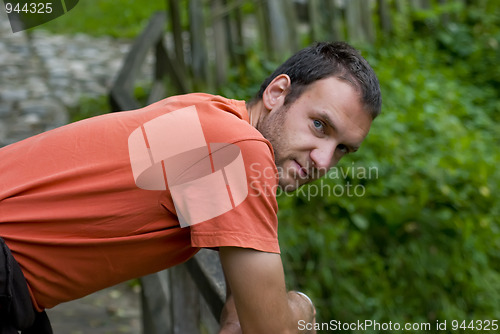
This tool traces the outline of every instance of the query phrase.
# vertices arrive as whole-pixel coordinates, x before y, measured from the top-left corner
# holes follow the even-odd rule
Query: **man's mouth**
[[[293,160],[293,162],[297,171],[297,172],[300,177],[300,178],[304,179],[308,178],[308,173],[307,169],[303,167],[300,163],[295,160]]]

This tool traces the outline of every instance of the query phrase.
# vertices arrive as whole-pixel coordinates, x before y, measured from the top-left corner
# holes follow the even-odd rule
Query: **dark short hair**
[[[274,71],[262,84],[258,93],[253,99],[251,103],[261,100],[265,90],[274,78],[281,74],[287,74],[291,80],[291,86],[285,98],[284,105],[289,105],[297,99],[312,82],[329,77],[335,77],[347,82],[360,92],[361,101],[365,109],[369,112],[373,119],[380,114],[382,101],[379,83],[377,78],[373,70],[365,59],[361,56],[360,52],[345,42],[321,42],[301,50],[292,56]]]

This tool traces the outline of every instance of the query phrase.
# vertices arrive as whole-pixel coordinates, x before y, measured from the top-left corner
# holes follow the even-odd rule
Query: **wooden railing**
[[[216,333],[218,329],[218,322],[225,298],[225,283],[217,252],[203,249],[191,259],[185,263],[170,269],[141,278],[142,291],[141,295],[143,318],[143,333],[152,334],[169,333],[167,334]],[[175,78],[178,72],[168,56],[164,44],[165,20],[166,14],[162,12],[154,14],[149,23],[142,33],[133,44],[114,83],[109,95],[112,111],[132,110],[140,107],[141,103],[134,97],[134,86],[141,66],[144,62],[147,54],[151,49],[155,49],[155,65],[152,87],[145,103],[149,104],[166,96],[163,80],[167,74]],[[182,79],[177,78],[179,87],[183,87]]]
[[[142,289],[143,333],[152,334],[180,334],[217,333],[220,315],[225,299],[225,283],[217,252],[203,249],[186,263],[145,277],[141,278]]]
[[[184,93],[188,91],[181,74],[173,61],[169,56],[166,50],[164,41],[166,24],[166,12],[157,12],[151,18],[147,26],[141,34],[137,37],[125,59],[120,71],[110,91],[109,97],[112,110],[117,111],[130,110],[139,108],[142,104],[134,97],[134,91],[136,79],[149,51],[154,48],[155,60],[153,81],[148,98],[145,102],[146,105],[159,100],[167,95],[164,79],[168,76],[177,83],[178,90],[175,93]]]
[[[140,105],[133,95],[133,82],[149,50],[154,49],[157,61],[155,68],[153,85],[147,102],[152,102],[161,97],[196,91],[215,93],[225,86],[230,75],[243,84],[249,80],[238,80],[252,77],[255,71],[256,54],[263,55],[266,60],[281,62],[300,48],[316,41],[327,41],[344,40],[356,46],[375,44],[379,38],[390,39],[396,36],[403,36],[417,27],[425,26],[427,21],[433,20],[432,29],[441,29],[454,17],[459,20],[456,8],[467,6],[468,0],[410,0],[406,1],[378,0],[195,0],[186,1],[165,0],[166,12],[155,14],[147,27],[136,40],[118,80],[112,90],[111,101],[114,110],[121,110],[121,106],[136,107]],[[441,6],[440,15],[428,15],[437,6]],[[168,39],[163,37],[168,29]]]

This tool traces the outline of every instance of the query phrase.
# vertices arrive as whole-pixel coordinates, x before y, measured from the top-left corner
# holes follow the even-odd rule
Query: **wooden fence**
[[[366,43],[373,44],[382,36],[388,38],[402,29],[409,29],[415,14],[448,6],[451,10],[442,10],[438,20],[446,21],[460,18],[455,9],[468,5],[468,0],[259,0],[250,1],[238,0],[193,0],[187,1],[167,0],[167,11],[154,14],[141,35],[135,41],[110,92],[110,102],[114,111],[134,109],[170,95],[195,91],[214,92],[226,83],[229,69],[237,68],[241,76],[248,75],[249,50],[256,48],[263,51],[267,59],[281,61],[298,49],[315,40],[345,40],[354,44]],[[144,327],[144,334],[166,333],[216,333],[218,320],[225,296],[225,285],[218,257],[213,251],[203,250],[185,264],[165,271],[142,278],[142,292]],[[154,68],[148,97],[141,102],[134,94],[135,80],[149,52],[154,54]],[[488,3],[492,0],[481,0]]]
[[[441,25],[451,19],[458,19],[460,8],[465,8],[470,0],[253,0],[166,0],[166,15],[158,14],[136,43],[137,56],[134,60],[144,59],[146,50],[152,47],[151,41],[155,40],[155,51],[159,60],[155,71],[152,97],[180,94],[195,91],[214,93],[219,91],[227,82],[230,73],[235,77],[248,77],[252,70],[248,62],[255,61],[256,54],[263,55],[267,60],[280,62],[302,47],[319,40],[344,40],[356,45],[373,44],[382,38],[386,39],[412,29],[417,21],[429,19],[426,11],[442,12],[438,19]],[[122,88],[133,89],[128,81],[123,83]],[[477,0],[488,3],[492,0]],[[114,94],[116,99],[122,94]]]
[[[141,296],[142,301],[143,329],[143,334],[186,334],[217,333],[219,328],[219,320],[222,307],[225,300],[225,282],[218,256],[215,251],[203,249],[186,263],[161,272],[141,278],[142,291]]]

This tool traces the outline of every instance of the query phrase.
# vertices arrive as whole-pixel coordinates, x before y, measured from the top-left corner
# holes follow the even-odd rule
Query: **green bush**
[[[453,26],[435,37],[422,37],[367,50],[363,52],[378,73],[383,94],[383,114],[374,122],[371,132],[358,154],[347,157],[330,177],[290,196],[283,195],[280,199],[280,237],[285,266],[290,286],[304,288],[316,301],[320,323],[334,319],[343,322],[371,320],[388,323],[430,323],[434,333],[436,321],[448,321],[448,332],[452,333],[450,321],[499,319],[500,281],[500,199],[496,192],[500,187],[500,174],[496,165],[500,162],[499,94],[498,73],[500,35],[497,30],[481,36],[486,27],[478,26],[477,21],[471,25]],[[467,41],[460,47],[450,41],[457,41],[457,34]],[[360,196],[346,194],[349,186],[352,191],[356,185]],[[359,171],[377,170],[369,177]],[[324,196],[311,196],[323,188]],[[327,189],[339,191],[328,196]],[[339,170],[350,174],[343,178]],[[357,171],[353,176],[348,169]]]

